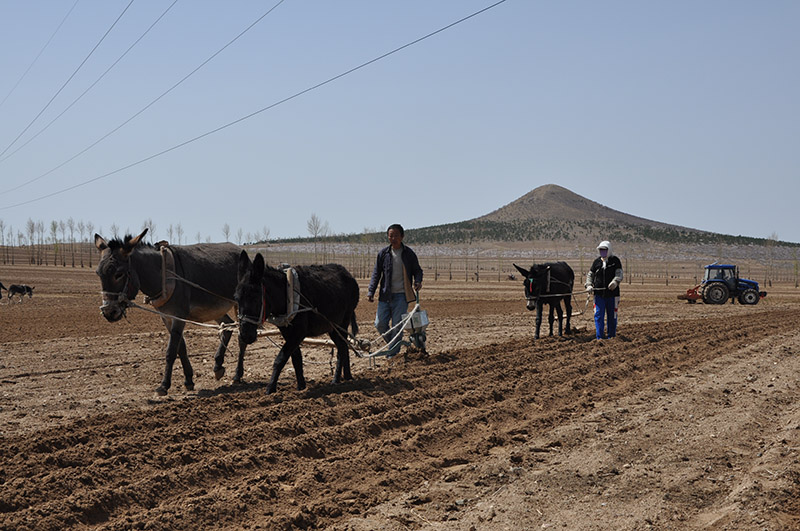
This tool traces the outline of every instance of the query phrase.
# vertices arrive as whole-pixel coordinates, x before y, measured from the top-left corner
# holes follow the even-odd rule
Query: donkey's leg
[[[298,341],[289,341],[287,340],[279,352],[274,361],[272,375],[268,386],[267,393],[271,394],[277,391],[277,382],[281,372],[286,363],[298,347],[300,342]]]
[[[543,304],[541,300],[537,300],[536,305],[535,331],[534,339],[540,339],[540,330],[542,319]]]
[[[247,344],[242,340],[240,335],[238,340],[239,348],[239,352],[236,370],[233,380],[234,384],[238,384],[242,382],[244,369],[243,368],[244,358]]]
[[[555,308],[557,313],[558,323],[558,335],[560,338],[563,334],[563,311],[561,307],[560,300],[556,302]],[[552,327],[552,322],[551,325]]]
[[[178,356],[181,361],[185,379],[184,384],[185,388],[190,391],[194,391],[193,374],[193,370],[188,356],[185,338],[181,337],[181,339],[178,351]]]
[[[214,357],[214,367],[213,369],[215,377],[218,380],[224,376],[225,370],[223,364],[226,350],[233,331],[234,330],[227,328],[220,335],[220,343]],[[218,320],[218,324],[230,324],[234,322],[227,314]]]
[[[294,351],[291,356],[293,367],[295,371],[297,382],[297,389],[298,391],[302,390],[306,388],[306,381],[304,377],[303,363],[301,350],[299,345]]]
[[[572,311],[571,296],[570,294],[564,298],[565,311],[566,315],[566,324],[565,333],[570,336],[571,331],[571,327],[570,323]]]
[[[549,306],[548,320],[549,324],[549,336],[552,337],[553,335],[553,324],[555,319],[554,317],[554,313],[555,309],[554,304],[550,303]],[[559,315],[561,311],[559,306],[558,309]]]
[[[166,395],[171,385],[171,379],[174,363],[178,355],[183,339],[183,333],[184,325],[181,321],[164,318],[162,318],[170,334],[166,352],[166,360],[164,372],[161,384],[156,390],[156,393],[162,396]],[[184,365],[184,373],[188,370],[191,374],[191,368],[188,361],[188,357],[186,357],[186,361]],[[184,342],[182,360],[186,356],[185,351],[185,344]]]
[[[349,349],[347,342],[338,334],[333,330],[329,335],[331,339],[337,347],[337,363],[333,383],[339,383],[343,380],[353,380],[350,365]]]

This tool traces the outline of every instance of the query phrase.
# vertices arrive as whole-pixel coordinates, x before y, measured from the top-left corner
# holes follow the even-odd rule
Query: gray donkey
[[[162,381],[156,392],[160,395],[166,395],[171,385],[171,377],[176,357],[180,358],[185,378],[184,384],[187,390],[194,390],[193,373],[183,335],[186,322],[180,319],[202,322],[233,323],[233,319],[227,314],[234,304],[240,248],[232,243],[210,243],[182,246],[155,246],[141,242],[148,229],[135,237],[127,236],[122,240],[116,238],[108,242],[95,233],[95,245],[102,254],[96,271],[101,280],[103,301],[101,312],[109,322],[119,321],[140,290],[145,294],[151,304],[164,314],[161,318],[170,334],[166,354],[166,363]],[[220,344],[215,355],[214,374],[218,380],[224,375],[224,355],[232,333],[230,329],[222,332]],[[239,340],[239,354],[234,383],[242,381],[245,343]]]

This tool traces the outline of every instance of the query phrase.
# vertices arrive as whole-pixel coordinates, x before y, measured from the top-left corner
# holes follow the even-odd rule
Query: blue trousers
[[[596,331],[596,339],[612,338],[616,336],[617,320],[619,303],[620,297],[607,298],[600,296],[594,296],[594,316]],[[607,317],[607,334],[604,335],[605,321]]]
[[[390,328],[390,320],[392,327],[398,324],[402,319],[402,314],[407,312],[408,308],[405,293],[393,293],[390,297],[389,301],[378,301],[375,325],[377,329],[383,336],[385,341],[389,343],[394,336],[400,333],[396,340],[390,345],[387,351],[387,356],[391,357],[397,354],[401,348],[400,341],[402,338],[402,331],[398,328],[389,332]]]

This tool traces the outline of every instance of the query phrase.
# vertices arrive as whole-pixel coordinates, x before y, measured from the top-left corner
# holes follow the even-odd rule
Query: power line
[[[44,107],[23,130],[0,154],[2,157],[46,110],[52,103],[55,99],[73,78],[93,54],[99,46],[115,26],[135,0],[131,0],[115,21],[81,63],[58,90]]]
[[[285,1],[281,0],[262,15],[221,48],[204,61],[198,66],[151,102],[110,131],[79,152],[48,171],[13,188],[2,191],[0,195],[19,189],[43,178],[66,165],[88,151],[107,138],[129,123],[148,109],[184,82],[245,34]]]
[[[105,77],[156,25],[172,8],[179,0],[174,0],[148,28],[139,38],[135,40],[121,56],[115,61],[81,94],[60,113],[54,118],[44,127],[13,151],[7,154],[4,158],[0,158],[0,164],[18,152],[40,135],[69,110]],[[28,183],[24,183],[16,187],[5,191],[1,193],[9,192],[26,185]]]
[[[75,0],[75,2],[63,18],[58,26],[42,48],[9,92],[0,103],[0,109],[8,99],[15,91],[20,84],[24,79],[35,64],[61,28],[80,0]]]
[[[181,148],[194,142],[228,128],[312,91],[322,87],[405,49],[436,35],[485,12],[507,1],[500,0],[490,5],[428,34],[374,58],[335,76],[244,116],[207,132],[151,155],[117,169],[59,190],[31,199],[11,205],[0,207],[0,211],[26,205],[76,189],[124,171]]]

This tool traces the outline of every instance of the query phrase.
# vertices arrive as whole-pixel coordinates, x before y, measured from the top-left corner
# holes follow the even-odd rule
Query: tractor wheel
[[[703,299],[706,304],[723,304],[729,299],[729,290],[726,284],[719,282],[715,282],[706,286],[703,292]]]
[[[739,299],[740,304],[747,305],[754,305],[758,303],[760,299],[760,295],[756,290],[752,289],[747,289],[740,294],[738,299]]]

